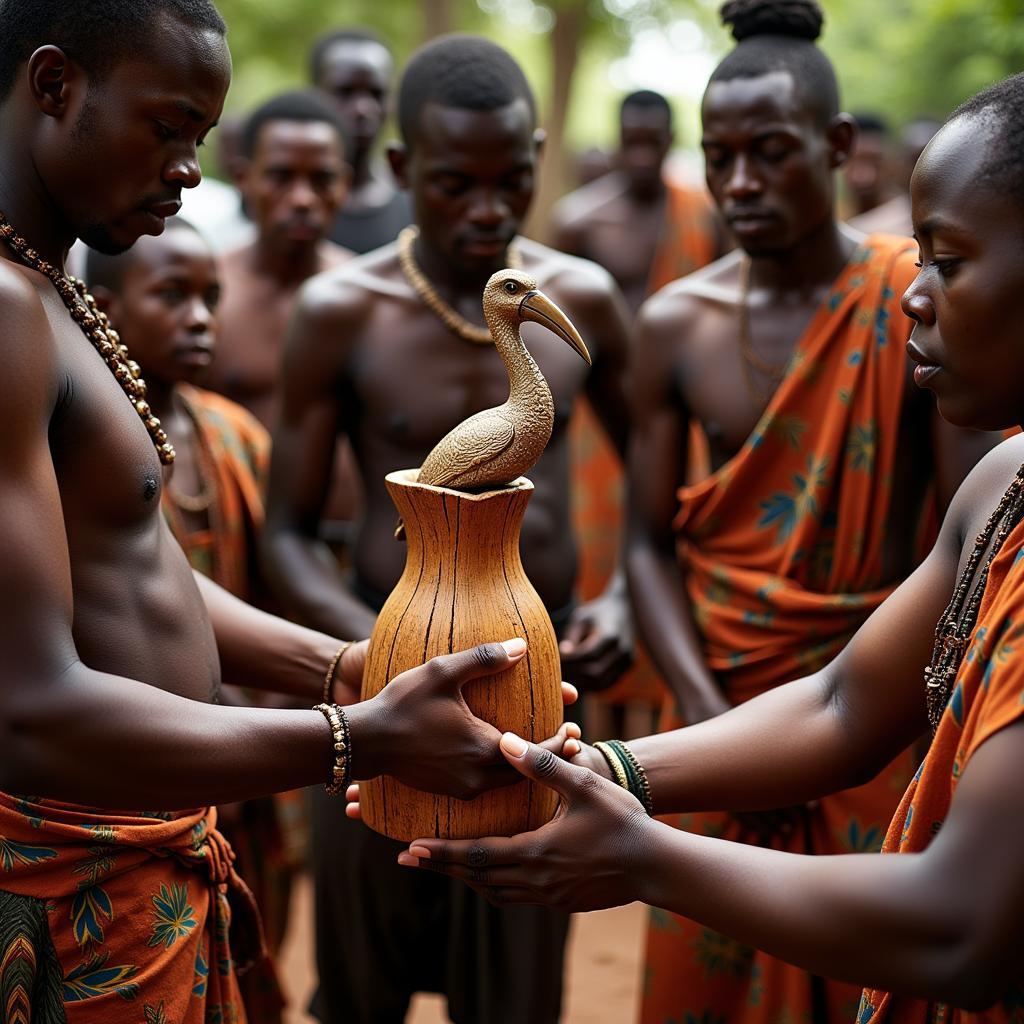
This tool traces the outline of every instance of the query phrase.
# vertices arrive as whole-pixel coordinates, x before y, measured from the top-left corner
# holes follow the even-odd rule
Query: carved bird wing
[[[445,448],[443,465],[437,467],[437,472],[428,480],[421,470],[420,481],[437,486],[456,486],[464,476],[481,468],[507,450],[513,443],[515,433],[514,424],[503,416],[493,415],[487,418],[485,429],[478,429],[470,439],[464,437],[456,439],[454,444]],[[472,423],[473,417],[463,426]]]

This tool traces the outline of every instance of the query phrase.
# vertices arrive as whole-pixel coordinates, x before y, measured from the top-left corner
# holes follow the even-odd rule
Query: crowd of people
[[[736,42],[711,75],[700,107],[705,184],[675,170],[672,103],[649,89],[623,97],[617,149],[555,207],[544,243],[523,235],[545,140],[532,87],[512,54],[479,36],[446,36],[424,45],[399,72],[385,39],[344,28],[311,43],[307,88],[275,96],[243,118],[221,118],[231,72],[227,27],[210,0],[0,0],[0,300],[6,316],[0,426],[0,1024],[281,1022],[284,1005],[276,966],[297,871],[312,868],[319,984],[310,1013],[326,1024],[401,1024],[415,992],[442,992],[455,1024],[554,1024],[562,1017],[564,958],[571,913],[640,901],[649,904],[641,1024],[936,1024],[1024,1021],[1024,799],[1013,782],[1024,754],[1024,354],[1014,311],[1024,295],[1024,73],[992,86],[939,122],[921,116],[896,135],[880,116],[844,113],[817,0],[728,0],[721,13]],[[491,274],[521,268],[576,324],[592,360],[522,333],[553,392],[554,426],[522,528],[521,558],[559,637],[567,720],[555,737],[503,735],[468,712],[462,686],[520,662],[527,643],[513,636],[428,661],[361,702],[366,640],[406,561],[384,476],[417,465],[458,422],[505,399],[509,378],[483,328],[481,293]],[[417,788],[467,799],[524,775],[560,793],[557,816],[525,836],[394,843],[361,823],[358,782],[387,774]],[[201,178],[196,148],[214,131],[223,180]],[[399,139],[380,149],[392,114]]]

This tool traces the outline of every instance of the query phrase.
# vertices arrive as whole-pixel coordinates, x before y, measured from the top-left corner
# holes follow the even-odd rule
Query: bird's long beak
[[[565,313],[542,292],[534,290],[527,293],[520,304],[519,311],[522,319],[535,322],[555,333],[577,351],[588,364],[592,362],[589,352],[582,338]]]

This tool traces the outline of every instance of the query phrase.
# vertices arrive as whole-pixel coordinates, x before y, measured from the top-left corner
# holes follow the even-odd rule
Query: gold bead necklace
[[[175,451],[160,423],[146,400],[146,386],[137,363],[130,359],[127,348],[121,343],[119,335],[109,324],[108,318],[98,307],[83,281],[66,275],[41,257],[22,236],[18,235],[2,211],[0,211],[0,237],[24,264],[47,277],[51,281],[72,317],[106,363],[143,422],[157,451],[162,464],[168,465],[174,462]]]
[[[421,300],[444,324],[447,328],[462,339],[478,345],[493,345],[493,339],[488,328],[471,323],[444,301],[427,279],[418,265],[414,253],[414,246],[420,230],[415,226],[408,226],[398,235],[398,255],[401,268],[406,279]],[[521,269],[522,259],[518,249],[513,242],[507,249],[506,262],[510,269]]]

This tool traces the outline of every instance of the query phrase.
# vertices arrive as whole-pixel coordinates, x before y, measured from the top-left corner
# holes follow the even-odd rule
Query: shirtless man
[[[524,566],[560,630],[576,629],[580,643],[563,648],[563,670],[585,687],[601,685],[623,668],[623,609],[617,593],[574,609],[575,556],[570,527],[567,426],[575,399],[587,393],[620,449],[626,437],[622,377],[626,335],[622,302],[609,276],[597,267],[516,237],[532,197],[539,141],[532,93],[518,65],[500,47],[473,37],[455,36],[428,45],[409,65],[400,88],[399,117],[403,143],[391,153],[395,175],[412,196],[419,233],[407,241],[406,268],[451,309],[462,335],[450,329],[426,306],[403,267],[399,244],[387,246],[309,283],[302,294],[286,352],[282,418],[275,434],[265,541],[268,570],[282,598],[299,621],[366,633],[405,565],[405,547],[394,540],[395,511],[383,484],[387,472],[419,466],[437,441],[470,413],[505,401],[510,382],[493,346],[466,338],[482,325],[481,293],[490,274],[516,259],[575,323],[594,357],[590,371],[574,352],[527,324],[522,335],[553,389],[556,425],[547,452],[530,473],[536,487],[522,530]],[[321,984],[319,1011],[325,1021],[402,1021],[413,991],[446,991],[453,1020],[519,1024],[558,1020],[565,917],[500,914],[433,879],[410,879],[393,865],[395,845],[320,808],[317,817],[318,940]],[[366,511],[357,535],[351,581],[344,578],[315,538],[338,431],[351,438],[366,492]]]
[[[256,110],[246,123],[237,180],[248,212],[258,231],[255,241],[222,258],[223,298],[219,314],[220,330],[217,357],[203,383],[246,407],[270,430],[276,419],[280,367],[285,331],[300,285],[313,275],[343,262],[352,255],[326,239],[329,229],[346,198],[350,177],[341,125],[333,109],[315,92],[279,95]]]
[[[912,325],[897,303],[915,274],[913,242],[881,234],[866,238],[843,227],[835,217],[835,173],[852,149],[856,126],[841,110],[834,70],[815,42],[823,19],[816,0],[744,0],[722,8],[739,44],[713,72],[701,109],[708,186],[741,249],[662,291],[640,310],[634,349],[634,430],[631,449],[629,570],[638,624],[689,725],[703,721],[825,663],[920,560],[920,525],[931,496],[942,513],[965,474],[998,438],[952,427],[940,419],[927,395],[916,388],[904,347]],[[752,949],[732,949],[729,977],[709,979],[704,962],[715,937],[680,919],[652,918],[643,1021],[705,1010],[734,1024],[810,1014],[838,1019],[856,992],[837,983],[824,984]],[[913,767],[908,757],[867,786],[785,814],[754,817],[707,816],[684,823],[689,830],[820,854],[879,843]],[[712,473],[688,485],[691,420],[701,423]]]
[[[75,1020],[92,1024],[123,1018],[125,1001],[134,1001],[137,1015],[191,1023],[240,1012],[226,937],[225,893],[234,893],[238,925],[245,926],[244,900],[209,806],[334,779],[336,731],[325,713],[216,706],[221,677],[319,702],[338,640],[256,612],[192,571],[159,512],[166,442],[141,400],[125,397],[133,377],[99,318],[87,336],[74,317],[86,318],[84,300],[60,275],[74,238],[111,253],[127,249],[141,234],[158,234],[178,208],[180,192],[201,180],[195,148],[218,120],[231,75],[224,23],[207,0],[0,1],[0,303],[5,312],[0,400],[0,591],[4,596],[0,648],[5,677],[0,692],[0,941],[19,955],[4,959],[3,989],[25,1017],[57,1020],[62,1000],[75,1004]],[[467,715],[455,692],[468,677],[507,666],[523,644],[489,646],[410,673],[411,685],[349,710],[351,771],[359,777],[393,769],[414,784],[467,794],[496,779],[497,732]],[[350,687],[360,679],[362,649],[345,651],[338,678]],[[394,731],[405,720],[405,742]],[[327,699],[344,699],[341,685]]]
[[[556,230],[554,244],[563,251],[595,261],[609,271],[617,282],[634,314],[644,299],[668,280],[652,281],[652,273],[659,268],[659,249],[675,241],[671,236],[693,235],[688,263],[676,266],[670,280],[697,269],[724,253],[728,247],[704,190],[666,182],[663,168],[674,140],[672,110],[667,100],[655,91],[643,90],[626,95],[620,107],[620,141],[615,170],[563,198],[555,209]]]
[[[384,41],[374,34],[363,29],[341,29],[325,35],[316,42],[310,55],[310,73],[312,84],[330,98],[337,110],[349,141],[353,176],[348,200],[335,221],[331,234],[332,240],[356,253],[365,253],[393,241],[401,230],[411,222],[412,213],[407,195],[397,188],[389,169],[383,165],[374,149],[389,112],[394,66],[392,55]]]

